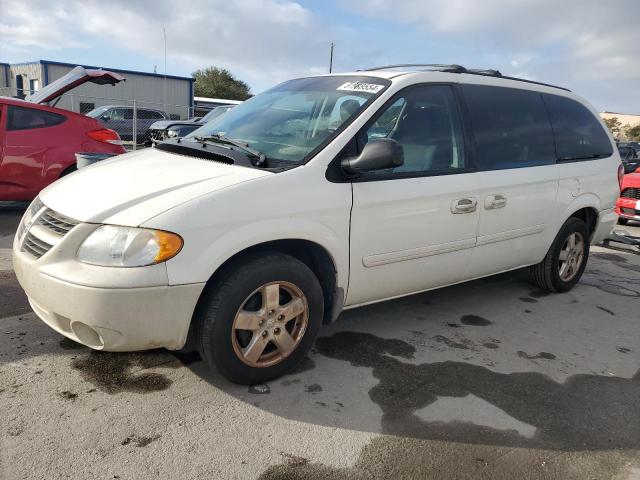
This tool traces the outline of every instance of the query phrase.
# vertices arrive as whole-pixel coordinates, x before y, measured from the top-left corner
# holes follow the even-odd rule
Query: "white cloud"
[[[16,49],[31,46],[52,50],[82,46],[78,38],[108,41],[116,47],[146,55],[161,63],[163,55],[162,27],[166,27],[169,70],[177,65],[184,69],[194,69],[214,65],[227,68],[249,83],[264,86],[295,76],[326,71],[328,45],[330,40],[329,27],[321,24],[308,9],[293,1],[281,0],[247,0],[239,1],[211,0],[193,0],[187,3],[151,0],[136,2],[121,0],[102,1],[96,0],[72,0],[52,5],[53,2],[41,1],[24,3],[11,0],[1,0],[3,12],[0,22],[0,37],[6,48]]]
[[[595,78],[613,78],[640,79],[640,0],[619,0],[612,2],[597,0],[564,1],[552,0],[521,0],[517,1],[489,0],[370,0],[365,11],[361,7],[361,3],[355,0],[346,0],[352,9],[379,18],[390,18],[414,25],[425,31],[448,36],[450,41],[471,41],[474,46],[484,45],[495,50],[510,51],[556,48],[564,51],[567,71],[575,72],[576,76],[585,75]],[[516,69],[529,62],[544,63],[545,59],[531,55],[528,61],[516,60]]]

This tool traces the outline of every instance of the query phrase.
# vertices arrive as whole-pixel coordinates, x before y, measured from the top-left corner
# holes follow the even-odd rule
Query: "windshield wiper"
[[[192,137],[197,141],[205,143],[209,142],[218,144],[229,145],[236,147],[244,151],[250,159],[254,161],[254,165],[260,167],[265,167],[267,162],[267,158],[265,154],[257,150],[250,147],[246,144],[229,138],[219,134],[207,136],[198,136]]]

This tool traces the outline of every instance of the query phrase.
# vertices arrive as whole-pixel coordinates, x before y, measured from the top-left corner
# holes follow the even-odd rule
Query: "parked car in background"
[[[582,98],[563,88],[453,66],[432,66],[437,72],[403,66],[404,70],[379,69],[290,80],[252,98],[187,136],[87,168],[45,190],[27,211],[14,240],[13,258],[16,275],[37,315],[52,328],[71,339],[101,351],[131,351],[163,347],[175,350],[189,343],[229,380],[255,385],[287,373],[306,357],[324,323],[332,323],[343,310],[529,266],[533,284],[549,292],[567,292],[579,282],[589,259],[590,244],[602,242],[618,219],[614,211],[623,175],[618,152],[598,113]],[[62,217],[67,228],[45,249],[35,247],[43,237],[53,237],[39,218]]]
[[[633,143],[627,143],[623,144],[621,143],[617,145],[617,146],[623,165],[626,174],[631,173],[636,171],[640,166],[640,146],[636,147]]]
[[[107,154],[118,154],[126,152],[116,131],[105,128],[99,121],[80,114],[46,105],[53,102],[66,92],[86,82],[101,84],[115,84],[125,79],[116,73],[99,70],[88,70],[81,67],[76,67],[66,75],[46,86],[25,100],[0,97],[0,200],[31,200],[46,186],[76,169],[75,153],[80,152]]]
[[[157,121],[151,125],[145,136],[146,141],[145,145],[150,146],[155,143],[166,140],[168,138],[181,138],[207,123],[217,118],[235,106],[229,105],[227,106],[214,107],[203,117],[199,117],[188,120],[169,120]]]
[[[124,141],[133,141],[134,123],[134,106],[111,105],[105,106],[98,107],[86,114],[89,117],[94,118],[100,121],[109,128],[117,132]],[[170,116],[165,112],[155,109],[143,107],[135,107],[135,129],[137,133],[136,140],[137,144],[144,144],[147,140],[147,132],[152,124],[160,120],[170,119]]]
[[[618,223],[624,225],[631,221],[636,221],[640,222],[640,167],[637,170],[624,176],[621,189],[621,194],[616,205],[616,212],[619,216]]]

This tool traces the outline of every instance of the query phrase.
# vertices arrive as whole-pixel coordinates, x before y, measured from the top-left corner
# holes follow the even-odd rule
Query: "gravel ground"
[[[315,349],[298,371],[270,384],[250,388],[233,385],[205,367],[197,356],[173,354],[163,350],[132,354],[96,353],[61,337],[36,318],[16,282],[10,263],[11,239],[22,209],[18,206],[0,209],[0,479],[177,479],[366,479],[443,478],[640,479],[640,256],[629,252],[594,247],[583,281],[569,294],[550,295],[532,288],[523,272],[511,273],[343,313],[336,323],[324,329]],[[629,226],[623,228],[640,236],[640,228]]]

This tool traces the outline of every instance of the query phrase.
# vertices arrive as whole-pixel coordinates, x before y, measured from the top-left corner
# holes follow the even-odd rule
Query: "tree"
[[[192,75],[195,79],[195,96],[200,96],[214,98],[219,98],[233,100],[245,100],[251,96],[250,89],[248,85],[244,82],[235,78],[228,70],[216,67],[208,67],[210,68],[196,70]]]
[[[627,132],[627,136],[629,140],[636,141],[640,141],[640,124],[635,125],[635,126],[628,128]]]
[[[622,127],[622,123],[620,121],[617,117],[613,117],[611,118],[607,118],[603,119],[605,124],[609,129],[614,137],[615,138],[616,138],[620,135]]]

